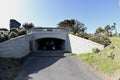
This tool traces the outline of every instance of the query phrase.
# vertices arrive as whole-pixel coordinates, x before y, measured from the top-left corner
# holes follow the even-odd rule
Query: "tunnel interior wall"
[[[65,40],[54,38],[43,38],[35,40],[35,45],[36,51],[43,50],[58,50],[65,51]]]

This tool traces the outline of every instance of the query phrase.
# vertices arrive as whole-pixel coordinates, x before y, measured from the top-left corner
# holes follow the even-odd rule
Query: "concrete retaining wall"
[[[91,52],[93,48],[97,48],[101,50],[102,48],[103,50],[104,46],[100,44],[93,42],[89,40],[78,37],[71,34],[68,35],[69,37],[71,49],[71,52],[74,53],[79,54],[89,52]]]
[[[30,54],[30,47],[29,43],[32,38],[32,34],[30,34],[28,35],[20,36],[9,40],[4,42],[0,43],[0,57],[11,57],[20,58],[27,55],[29,52]]]
[[[93,42],[89,40],[84,39],[67,33],[62,32],[64,33],[53,33],[49,32],[51,33],[47,32],[49,33],[34,33],[21,36],[14,38],[4,42],[0,43],[0,57],[11,57],[20,58],[25,56],[29,54],[30,52],[30,41],[34,42],[32,43],[33,45],[31,46],[33,49],[34,52],[36,49],[34,49],[37,44],[37,43],[35,44],[36,39],[47,38],[56,38],[60,39],[65,40],[65,47],[64,47],[65,49],[63,50],[70,52],[78,54],[89,52],[91,52],[93,48],[97,48],[102,49],[104,48],[104,46],[97,43]]]

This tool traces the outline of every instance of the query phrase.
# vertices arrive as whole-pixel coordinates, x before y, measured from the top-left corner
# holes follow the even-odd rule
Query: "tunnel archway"
[[[56,38],[43,38],[35,40],[36,43],[36,47],[38,51],[41,50],[57,50],[64,51],[65,49],[65,40],[60,39]]]

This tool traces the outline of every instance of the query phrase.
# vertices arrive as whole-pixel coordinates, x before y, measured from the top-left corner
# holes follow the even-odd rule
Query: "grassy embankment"
[[[15,76],[16,77],[20,70],[22,65],[21,66],[21,61],[19,59],[9,58],[0,58],[0,80],[14,80]]]
[[[111,45],[107,46],[106,48],[102,50],[98,53],[94,53],[94,52],[83,54],[77,55],[78,58],[84,62],[86,62],[93,68],[103,73],[110,75],[110,76],[114,74],[117,75],[119,75],[120,78],[120,74],[116,74],[120,72],[120,37],[111,37],[110,39],[111,41]]]

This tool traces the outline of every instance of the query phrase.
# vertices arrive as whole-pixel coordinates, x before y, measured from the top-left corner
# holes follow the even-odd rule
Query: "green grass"
[[[120,61],[116,60],[118,59],[111,59],[110,56],[109,58],[107,53],[101,55],[101,54],[88,53],[86,54],[82,54],[77,56],[78,58],[85,62],[89,63],[91,66],[95,67],[100,70],[106,73],[110,73],[110,74],[119,69],[120,69],[120,63],[119,65],[120,62]]]
[[[119,48],[120,50],[120,37],[110,37],[110,39],[112,43],[111,44]]]
[[[88,53],[77,55],[77,58],[81,59],[82,61],[86,62],[93,67],[105,73],[112,74],[117,71],[120,70],[120,38],[116,37],[111,37],[113,38],[110,38],[112,43],[110,44],[112,45],[110,45],[98,53],[93,53],[95,52]],[[114,59],[111,58],[112,54],[116,54],[115,55]],[[115,48],[111,48],[114,46],[115,46]]]

